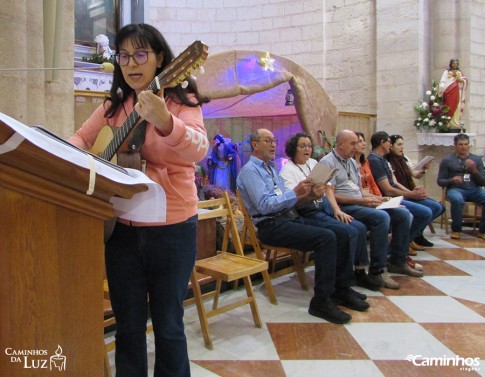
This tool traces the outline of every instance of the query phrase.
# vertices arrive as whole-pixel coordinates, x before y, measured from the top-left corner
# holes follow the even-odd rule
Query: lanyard
[[[336,154],[334,150],[332,150],[332,152],[337,160],[344,168],[347,174],[348,180],[351,180],[350,172],[350,168],[348,162],[349,161],[343,160]],[[345,165],[344,163],[345,161]]]
[[[308,176],[300,166],[293,161],[292,162],[304,175],[306,179]],[[310,167],[308,163],[309,162],[305,163],[306,167],[307,167],[309,172],[311,171]]]

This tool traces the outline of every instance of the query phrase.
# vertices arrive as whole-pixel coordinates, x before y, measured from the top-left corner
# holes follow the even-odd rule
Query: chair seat
[[[198,273],[209,275],[225,281],[230,282],[268,269],[268,262],[257,259],[224,252],[215,256],[201,260],[196,260],[195,268]]]

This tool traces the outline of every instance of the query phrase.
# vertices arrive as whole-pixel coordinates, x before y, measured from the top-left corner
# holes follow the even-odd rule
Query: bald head
[[[351,130],[342,130],[337,133],[336,138],[336,151],[342,158],[347,159],[353,157],[358,139],[357,135]]]

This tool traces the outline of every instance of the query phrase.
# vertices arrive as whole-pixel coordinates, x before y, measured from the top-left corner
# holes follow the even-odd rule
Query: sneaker
[[[420,245],[413,241],[409,245],[411,249],[418,251],[424,251],[425,249],[425,247],[421,245]]]
[[[312,297],[308,311],[310,315],[324,319],[332,323],[341,324],[345,324],[351,320],[351,315],[339,309],[333,301],[329,298],[322,298]]]
[[[451,237],[450,235],[451,239],[461,239],[461,235],[460,232],[452,232]]]
[[[367,274],[365,270],[363,269],[357,269],[353,272],[355,273],[356,283],[357,286],[365,288],[374,291],[378,291],[382,286],[382,284],[374,279],[372,279],[371,274]]]
[[[399,265],[389,264],[388,268],[388,272],[406,275],[416,277],[420,277],[424,276],[422,271],[418,271],[412,268],[406,263],[405,263],[401,265]]]
[[[391,276],[386,272],[382,272],[384,273],[380,274],[381,278],[383,282],[383,286],[386,288],[392,289],[396,290],[400,288],[400,284],[391,278]]]
[[[414,239],[414,242],[419,245],[421,245],[425,247],[432,247],[435,245],[429,241],[422,235],[420,235]]]
[[[330,295],[331,299],[336,305],[340,305],[356,311],[365,311],[371,306],[367,302],[359,299],[353,294],[351,288],[338,288],[335,292]]]
[[[414,269],[419,271],[423,271],[423,266],[415,261],[409,256],[408,255],[406,262],[410,267]]]

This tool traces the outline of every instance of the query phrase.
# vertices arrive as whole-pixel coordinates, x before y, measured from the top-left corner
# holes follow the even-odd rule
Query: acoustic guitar
[[[143,170],[143,163],[140,157],[140,151],[144,140],[146,123],[134,109],[119,128],[110,126],[106,126],[101,129],[90,152],[114,164],[129,168]],[[170,88],[183,83],[186,78],[205,61],[208,55],[208,47],[200,41],[195,41],[166,67],[160,74],[156,76],[147,89],[155,93],[159,91],[163,88]]]
[[[106,126],[101,129],[90,152],[114,164],[129,168],[132,168],[144,171],[144,163],[141,159],[140,154],[141,147],[145,139],[145,131],[146,123],[134,109],[129,115],[120,128],[114,127]],[[155,93],[159,91],[163,88],[170,88],[183,83],[186,78],[205,61],[208,55],[208,47],[200,41],[195,41],[166,67],[160,74],[156,76],[147,89]],[[105,222],[104,237],[106,243],[109,240],[117,220],[114,218]]]

